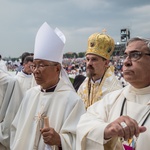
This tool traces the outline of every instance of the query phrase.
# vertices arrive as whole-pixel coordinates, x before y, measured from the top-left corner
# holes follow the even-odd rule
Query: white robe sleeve
[[[46,145],[45,148],[45,150],[52,150],[51,146],[50,145]]]
[[[104,145],[106,141],[104,139],[104,131],[106,127],[109,123],[109,113],[111,109],[113,104],[117,98],[118,96],[118,92],[115,93],[117,94],[113,94],[113,98],[111,94],[111,93],[105,96],[102,100],[95,103],[87,109],[87,112],[83,115],[81,117],[79,122],[77,126],[77,149],[80,150],[92,150],[90,149],[99,150],[104,150]]]
[[[89,107],[88,112],[82,116],[81,117],[77,127],[77,149],[84,150],[92,150],[90,149],[99,150],[103,150],[104,136],[103,137],[105,126],[106,128],[107,124],[106,122],[102,120],[102,118],[99,118],[99,115],[94,112],[96,110],[92,107]],[[104,114],[103,118],[105,120],[105,116]]]
[[[5,116],[3,120],[0,124],[0,143],[2,143],[5,147],[9,148],[10,147],[9,143],[10,145],[10,127],[12,122],[15,117],[16,114],[18,110],[23,97],[23,95],[20,89],[19,83],[16,80],[14,87],[14,89],[10,92],[12,92],[11,97],[9,99],[9,104],[6,110],[5,109],[6,113]]]
[[[85,107],[82,101],[80,100],[78,100],[75,104],[75,105],[71,107],[67,107],[69,108],[66,112],[66,114],[70,113],[63,125],[61,130],[59,134],[60,134],[61,140],[62,149],[71,150],[76,150],[76,127],[78,123],[80,116],[85,113]]]

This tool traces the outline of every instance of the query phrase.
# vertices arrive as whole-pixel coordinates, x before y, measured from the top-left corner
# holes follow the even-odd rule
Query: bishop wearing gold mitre
[[[102,98],[103,96],[112,91],[122,88],[122,86],[120,82],[116,77],[114,74],[114,67],[109,65],[110,58],[114,50],[114,46],[115,46],[113,38],[111,38],[108,34],[107,36],[104,32],[102,33],[95,33],[91,35],[88,39],[88,47],[86,53],[86,72],[87,76],[79,88],[79,89],[77,92],[84,102],[86,107],[87,108],[94,103]]]

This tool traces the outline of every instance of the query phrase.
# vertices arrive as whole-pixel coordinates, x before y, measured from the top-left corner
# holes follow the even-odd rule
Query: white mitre
[[[34,59],[40,59],[47,60],[55,62],[58,62],[62,64],[63,54],[63,50],[65,43],[66,39],[63,33],[57,28],[54,30],[45,22],[39,29],[36,36],[35,40],[34,53]]]
[[[34,53],[34,59],[39,59],[51,61],[55,62],[59,62],[62,66],[63,53],[63,49],[66,41],[66,39],[63,33],[57,28],[54,30],[45,22],[39,29],[36,36],[35,40]],[[66,72],[63,68],[61,65],[61,67],[60,78],[64,78],[63,79],[66,83],[67,84],[74,90],[74,89],[70,80],[67,73]]]

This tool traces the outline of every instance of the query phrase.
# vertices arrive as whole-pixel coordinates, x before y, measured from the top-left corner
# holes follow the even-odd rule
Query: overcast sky
[[[45,22],[46,22],[53,28],[57,27],[65,34],[66,38],[66,44],[64,48],[64,53],[69,52],[84,52],[87,48],[87,39],[91,34],[97,32],[101,32],[105,28],[108,34],[114,38],[115,43],[120,42],[120,29],[125,28],[129,28],[131,33],[131,37],[140,36],[150,38],[150,0],[0,0],[0,54],[4,57],[19,57],[24,51],[33,52],[34,48],[34,40],[37,32],[40,26]]]

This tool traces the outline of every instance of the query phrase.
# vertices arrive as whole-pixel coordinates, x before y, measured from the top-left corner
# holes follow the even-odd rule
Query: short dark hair
[[[28,56],[30,56],[30,53],[28,52],[24,52],[21,56],[21,64],[25,63],[24,62],[24,59]]]
[[[23,63],[33,62],[33,56],[26,56]]]

